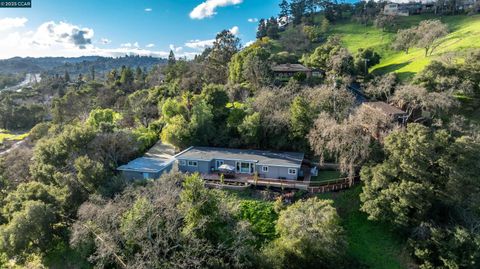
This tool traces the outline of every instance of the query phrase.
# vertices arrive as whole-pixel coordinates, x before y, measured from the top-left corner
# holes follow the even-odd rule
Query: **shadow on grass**
[[[412,61],[407,61],[407,62],[396,64],[392,64],[377,68],[372,72],[375,74],[376,74],[380,75],[388,73],[393,72],[406,66],[410,64],[411,62]]]
[[[409,81],[413,79],[417,73],[415,72],[398,72],[397,74],[399,79],[402,81]]]

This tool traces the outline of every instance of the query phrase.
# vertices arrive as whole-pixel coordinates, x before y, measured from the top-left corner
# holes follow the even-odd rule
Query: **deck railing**
[[[348,177],[329,180],[321,181],[307,181],[287,180],[267,178],[256,177],[249,175],[241,175],[235,178],[224,178],[223,181],[226,182],[247,183],[256,186],[273,187],[294,189],[307,190],[314,192],[323,192],[326,190],[332,190],[343,189],[347,188],[351,186],[352,180]],[[202,177],[207,180],[216,181],[220,181],[220,176],[217,174],[203,174]]]

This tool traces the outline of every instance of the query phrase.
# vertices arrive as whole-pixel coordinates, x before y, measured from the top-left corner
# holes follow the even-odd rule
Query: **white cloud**
[[[151,8],[145,8],[144,11],[146,12],[150,12],[154,10]]]
[[[151,43],[145,46],[148,48],[152,48],[155,47],[155,44]]]
[[[240,30],[238,26],[235,26],[230,29],[228,30],[234,35],[238,35],[240,32]]]
[[[140,47],[138,42],[133,43],[133,44],[129,42],[130,43],[123,43],[119,46],[126,48],[138,48]]]
[[[9,17],[5,17],[7,18],[0,19],[0,31],[4,31],[16,28],[24,27],[25,25],[28,21],[28,19],[24,17],[20,18],[20,17],[11,18]]]
[[[253,23],[254,23],[258,22],[258,18],[250,18],[249,17],[248,22]]]
[[[247,47],[255,43],[255,40],[250,40],[252,41],[247,41],[249,42],[245,43],[245,47]]]
[[[28,31],[23,29],[10,28],[0,34],[0,59],[12,58],[17,56],[22,57],[74,57],[94,55],[109,57],[119,57],[127,55],[134,55],[160,57],[168,57],[169,51],[142,49],[138,42],[130,43],[126,43],[117,48],[100,48],[95,45],[107,44],[111,44],[110,40],[106,38],[97,39],[93,45],[94,30],[64,22],[56,22],[50,21],[42,24],[32,31]],[[182,51],[182,47],[174,47],[178,57],[183,57],[192,58],[200,52],[186,52]]]
[[[232,5],[236,5],[240,4],[244,1],[242,0],[205,0],[207,1],[203,2],[194,8],[190,13],[190,18],[195,19],[202,19],[206,18],[211,17],[217,14],[216,9],[219,7],[224,7]]]
[[[170,50],[175,51],[173,52],[179,53],[183,51],[183,47],[176,47],[175,45],[171,44],[169,46]]]
[[[63,22],[56,23],[56,22],[51,21],[41,24],[36,30],[31,38],[31,43],[35,45],[49,47],[56,45],[62,45],[66,47],[73,48],[78,47],[76,48],[84,49],[92,44],[91,40],[93,37],[94,33],[93,29],[87,28],[82,28],[78,26]]]
[[[101,38],[99,42],[101,44],[106,45],[111,43],[111,40],[110,40],[106,38]]]
[[[216,39],[211,39],[207,40],[192,40],[186,43],[185,44],[186,47],[198,50],[203,50],[208,47],[211,47],[213,44],[215,40]]]

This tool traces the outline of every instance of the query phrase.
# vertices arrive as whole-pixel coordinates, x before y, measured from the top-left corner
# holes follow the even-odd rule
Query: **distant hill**
[[[469,16],[465,15],[449,16],[436,16],[432,14],[426,15],[417,15],[399,18],[399,28],[407,28],[418,24],[421,20],[432,19],[438,19],[447,24],[450,30],[450,34],[445,37],[440,45],[431,56],[425,57],[423,49],[411,49],[407,55],[403,52],[398,52],[391,49],[391,45],[396,33],[389,32],[385,32],[373,26],[365,26],[355,22],[342,22],[332,26],[331,32],[340,35],[344,44],[353,54],[357,52],[359,48],[363,48],[372,47],[381,54],[382,58],[379,64],[371,68],[372,71],[378,74],[393,72],[399,73],[400,78],[405,79],[413,77],[416,73],[420,71],[433,60],[448,56],[454,59],[465,55],[470,51],[480,48],[480,15]]]
[[[55,57],[33,58],[30,57],[24,58],[17,57],[0,61],[0,74],[38,73],[59,74],[63,75],[67,71],[73,76],[80,74],[88,74],[93,66],[97,74],[102,74],[115,68],[119,68],[124,65],[134,68],[139,67],[149,69],[156,65],[166,63],[166,59],[142,56],[128,56],[117,58],[113,58],[94,56],[84,56],[75,58]]]

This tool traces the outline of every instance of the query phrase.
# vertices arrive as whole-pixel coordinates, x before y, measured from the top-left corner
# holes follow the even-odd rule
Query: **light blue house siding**
[[[256,165],[256,168],[260,177],[263,178],[281,179],[292,180],[297,180],[298,178],[299,172],[299,168],[295,167],[284,167],[278,166],[260,165]],[[263,167],[267,167],[266,168],[268,172],[264,172]]]
[[[297,180],[300,172],[301,163],[297,165],[293,164],[284,166],[280,165],[261,164],[255,160],[247,160],[235,159],[235,160],[223,158],[224,159],[200,160],[180,158],[177,155],[177,160],[178,170],[185,173],[199,173],[203,174],[214,173],[218,172],[218,167],[223,164],[227,164],[234,167],[237,174],[246,174],[253,175],[256,171],[260,178],[293,180]]]
[[[211,162],[209,161],[189,160],[185,159],[178,159],[177,162],[179,171],[186,173],[197,173],[195,172],[202,173],[207,173],[211,172],[210,168],[211,166]]]

